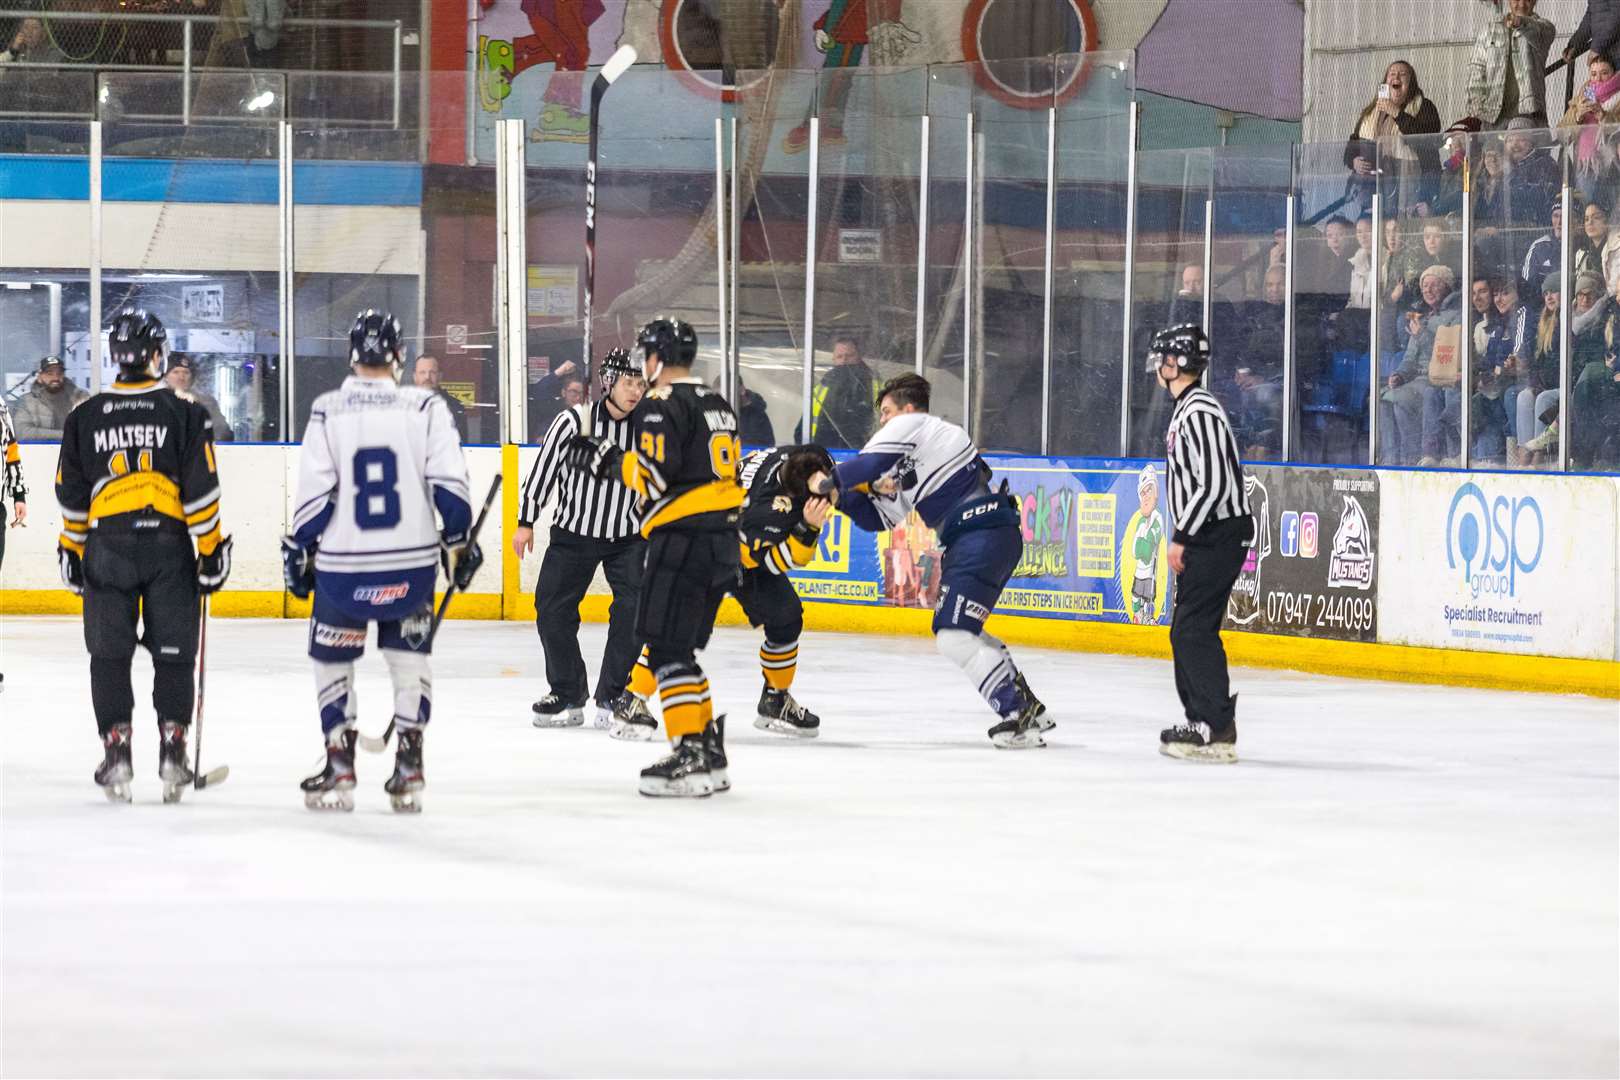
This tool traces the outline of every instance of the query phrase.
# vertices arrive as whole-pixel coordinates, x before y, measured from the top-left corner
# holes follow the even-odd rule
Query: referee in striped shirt
[[[1170,392],[1173,403],[1166,439],[1168,508],[1173,531],[1167,559],[1177,578],[1170,635],[1177,691],[1188,723],[1161,731],[1161,753],[1177,758],[1219,762],[1236,762],[1235,696],[1231,694],[1226,657],[1220,636],[1222,619],[1254,534],[1237,445],[1223,407],[1200,383],[1210,359],[1210,340],[1197,324],[1183,324],[1155,334],[1148,359],[1160,385]]]
[[[579,605],[600,565],[612,590],[608,637],[594,695],[596,727],[609,728],[615,706],[624,696],[628,675],[643,645],[634,628],[646,543],[639,532],[638,496],[615,477],[604,480],[566,467],[564,449],[572,438],[581,433],[582,417],[588,411],[593,437],[608,441],[626,452],[633,448],[631,416],[647,388],[641,367],[623,348],[609,351],[601,366],[603,396],[594,405],[566,408],[550,423],[539,455],[524,485],[513,547],[520,560],[532,547],[534,524],[547,502],[557,500],[549,544],[544,554],[535,592],[537,626],[545,656],[549,693],[533,705],[535,727],[569,727],[583,724],[588,674],[578,642]]]

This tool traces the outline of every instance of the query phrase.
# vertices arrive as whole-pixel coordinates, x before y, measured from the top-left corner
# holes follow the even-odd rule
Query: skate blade
[[[615,721],[608,734],[611,738],[624,741],[636,741],[641,742],[652,741],[657,733],[657,726],[636,724]]]
[[[422,809],[422,803],[419,791],[413,790],[398,794],[390,795],[390,801],[392,810],[397,813],[420,813]]]
[[[1238,759],[1235,746],[1231,744],[1219,744],[1203,747],[1190,747],[1179,744],[1161,744],[1159,749],[1162,755],[1180,760],[1211,764],[1227,764],[1236,763]]]
[[[729,780],[728,770],[724,768],[710,768],[710,777],[713,793],[720,793],[729,791],[731,787]]]
[[[1044,732],[1049,731],[1056,727],[1056,721],[1050,717],[1043,706],[1040,713],[1035,716],[1034,722],[1039,731]]]
[[[786,721],[761,714],[756,716],[753,724],[756,729],[795,738],[806,739],[812,739],[819,736],[819,727],[811,728],[800,728]]]
[[[991,741],[996,748],[1015,750],[1042,748],[1047,745],[1038,731],[1028,731],[1021,733],[999,733],[991,736]]]
[[[179,803],[190,782],[165,782],[162,791],[162,801],[166,804]]]
[[[713,794],[715,789],[710,775],[684,777],[674,780],[667,780],[657,777],[642,777],[638,789],[642,795],[655,798],[705,798]]]
[[[129,804],[132,800],[130,785],[127,781],[118,781],[101,787],[108,802]]]
[[[532,726],[539,728],[559,728],[578,727],[583,725],[584,717],[582,710],[571,710],[560,713],[552,714],[532,714]]]
[[[611,710],[598,708],[594,713],[592,725],[595,729],[602,730],[609,730],[614,724],[613,715]]]
[[[352,787],[326,791],[305,793],[305,803],[307,808],[318,811],[333,811],[352,812],[355,804]]]

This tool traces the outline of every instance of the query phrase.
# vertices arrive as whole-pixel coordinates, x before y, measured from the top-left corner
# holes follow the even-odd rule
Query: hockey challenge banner
[[[1163,464],[1127,465],[1056,459],[987,456],[997,486],[1004,480],[1019,503],[1024,542],[1024,555],[996,608],[997,612],[1055,619],[1168,624],[1171,600],[1167,552],[1169,532],[1161,497]],[[858,530],[842,514],[835,514],[823,530],[815,561],[792,576],[799,594],[808,600],[932,609],[938,597],[942,557],[935,534],[916,518],[880,537]]]

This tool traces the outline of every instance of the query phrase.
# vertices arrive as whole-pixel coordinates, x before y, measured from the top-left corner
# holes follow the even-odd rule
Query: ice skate
[[[714,787],[703,733],[677,738],[670,754],[640,772],[639,793],[651,797],[707,797],[713,793]]]
[[[613,724],[614,710],[614,702],[597,700],[593,705],[592,727],[601,730],[610,730]]]
[[[1235,711],[1236,695],[1230,698],[1227,718],[1215,724],[1201,722],[1184,724],[1160,731],[1160,753],[1170,757],[1210,763],[1233,763],[1237,762]]]
[[[776,689],[766,686],[762,691],[757,708],[757,715],[753,725],[758,729],[799,738],[816,738],[819,734],[819,717],[797,702],[789,691]]]
[[[1016,687],[1026,700],[1032,704],[1035,710],[1034,718],[1037,729],[1042,732],[1048,731],[1056,727],[1056,721],[1049,716],[1043,703],[1033,694],[1023,673],[1019,671],[1015,675],[1014,679]]]
[[[357,737],[353,728],[339,727],[329,733],[327,741],[327,761],[323,771],[302,781],[301,787],[305,794],[305,804],[309,809],[353,811],[354,806],[353,790],[355,786],[354,756]]]
[[[725,716],[721,715],[713,720],[704,730],[704,746],[708,757],[711,782],[715,793],[728,791],[730,787],[724,743]]]
[[[179,802],[185,790],[194,783],[195,775],[189,764],[186,725],[173,721],[160,721],[159,777],[163,784],[162,795],[164,803]]]
[[[1044,712],[1044,706],[1031,696],[1025,695],[1022,703],[1017,710],[1004,716],[1000,722],[990,728],[987,733],[994,745],[1002,749],[1019,749],[1040,748],[1047,745],[1041,735],[1041,717]]]
[[[533,725],[540,728],[557,728],[582,726],[584,721],[584,702],[572,703],[566,702],[559,694],[549,693],[544,698],[532,704]]]
[[[395,812],[419,813],[422,808],[420,793],[425,784],[422,749],[423,733],[420,729],[410,729],[401,728],[398,732],[398,739],[394,772],[384,785],[385,791],[389,794],[392,808]]]
[[[104,760],[94,773],[95,782],[100,785],[109,801],[127,803],[131,801],[130,782],[133,776],[131,753],[131,724],[117,724],[108,729],[103,736],[105,753]]]
[[[628,741],[651,741],[658,732],[658,719],[652,714],[645,701],[633,693],[626,691],[615,704],[609,733],[611,738]]]

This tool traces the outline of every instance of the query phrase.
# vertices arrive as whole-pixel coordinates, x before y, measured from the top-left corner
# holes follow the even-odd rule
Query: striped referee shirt
[[[565,468],[563,451],[570,438],[580,433],[582,418],[579,408],[563,408],[548,428],[540,454],[523,486],[518,524],[531,528],[548,502],[556,500],[553,525],[578,536],[614,542],[638,535],[640,519],[639,497],[615,477],[603,481],[587,474]],[[599,401],[590,407],[593,437],[607,439],[624,451],[632,449],[632,425],[629,417],[617,421],[610,416],[605,404]]]
[[[1237,444],[1226,415],[1218,400],[1200,385],[1189,386],[1175,402],[1166,437],[1169,510],[1174,529],[1173,541],[1185,544],[1209,523],[1250,514]]]

